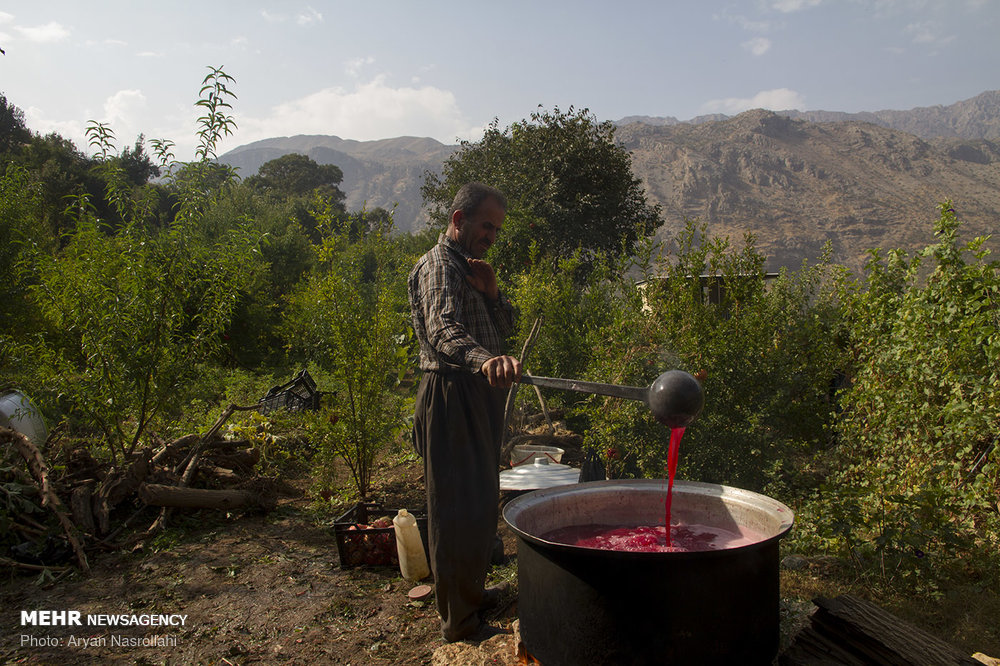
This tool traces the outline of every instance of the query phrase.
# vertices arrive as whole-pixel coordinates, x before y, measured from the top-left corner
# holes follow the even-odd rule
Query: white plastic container
[[[401,574],[408,581],[415,582],[427,577],[430,572],[419,531],[417,525],[416,518],[405,509],[400,509],[393,522]]]
[[[16,390],[11,390],[0,395],[0,425],[14,430],[24,435],[36,445],[41,446],[47,438],[47,429],[40,412],[26,395]]]
[[[548,462],[555,463],[560,463],[562,456],[565,452],[562,448],[550,446],[526,444],[517,444],[512,448],[510,463],[512,467],[534,464],[537,459],[544,459]]]

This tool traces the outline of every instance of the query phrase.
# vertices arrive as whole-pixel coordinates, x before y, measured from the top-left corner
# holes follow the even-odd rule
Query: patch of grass
[[[517,590],[517,562],[515,558],[509,558],[505,564],[498,566],[494,566],[488,574],[486,585],[491,586],[497,585],[503,583],[508,583],[511,587],[515,595]]]
[[[183,530],[175,528],[167,528],[152,537],[149,543],[149,548],[150,552],[155,553],[166,551],[170,551],[182,543],[184,534]]]

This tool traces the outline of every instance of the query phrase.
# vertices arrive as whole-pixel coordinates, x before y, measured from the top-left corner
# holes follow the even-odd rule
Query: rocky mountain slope
[[[254,175],[263,163],[290,153],[304,154],[320,164],[336,164],[344,173],[341,189],[345,193],[347,210],[378,207],[393,209],[396,227],[403,231],[411,231],[419,228],[429,220],[423,211],[420,190],[426,170],[438,171],[446,158],[457,150],[458,146],[448,146],[430,138],[403,137],[374,141],[345,140],[335,136],[319,135],[301,135],[267,139],[240,146],[220,156],[219,161],[238,168],[242,177]]]
[[[964,223],[964,237],[993,233],[1000,225],[1000,91],[992,91],[950,106],[861,114],[749,111],[734,117],[715,116],[681,124],[669,118],[646,118],[618,126],[616,137],[633,156],[633,171],[644,183],[651,201],[662,204],[665,222],[658,235],[668,241],[690,218],[707,224],[711,233],[740,241],[746,231],[755,234],[758,248],[768,255],[768,269],[799,266],[803,259],[816,259],[827,239],[833,244],[834,260],[858,271],[863,265],[866,251],[872,247],[918,249],[931,241],[937,203],[950,198]],[[427,219],[421,209],[420,187],[426,170],[437,171],[445,159],[459,148],[428,139],[408,137],[366,142],[350,141],[331,136],[301,136],[269,139],[242,146],[223,155],[219,160],[238,167],[243,176],[253,175],[262,163],[290,152],[304,153],[320,163],[334,163],[342,168],[348,208],[395,206],[396,227],[404,232],[420,228]]]
[[[946,106],[938,105],[907,110],[887,110],[853,113],[821,110],[813,111],[783,110],[776,113],[794,119],[815,122],[831,122],[860,121],[904,131],[925,139],[945,137],[1000,139],[1000,91],[986,91],[972,98]],[[700,124],[727,120],[731,117],[721,114],[711,114],[694,118],[688,121],[681,121],[673,117],[629,116],[615,122],[621,126],[636,123],[658,126],[669,126],[683,123]]]
[[[907,133],[857,121],[819,123],[797,120],[757,109],[720,122],[666,126],[635,124],[620,128],[617,136],[633,156],[633,170],[643,180],[650,198],[661,203],[666,224],[657,234],[668,239],[690,219],[706,222],[712,235],[727,235],[736,242],[748,231],[757,237],[757,246],[769,256],[768,268],[797,267],[803,259],[816,259],[826,241],[832,242],[834,260],[856,270],[863,266],[867,249],[875,247],[917,249],[931,242],[937,203],[950,198],[964,223],[964,237],[995,232],[1000,220],[1000,145],[986,140],[923,140]]]
[[[868,122],[890,128],[904,131],[925,139],[940,137],[954,137],[988,139],[1000,139],[1000,91],[988,91],[967,100],[960,101],[948,106],[920,107],[905,111],[887,110],[851,114],[847,113],[822,111],[783,111],[778,113],[797,119],[818,122],[827,122],[851,120]]]

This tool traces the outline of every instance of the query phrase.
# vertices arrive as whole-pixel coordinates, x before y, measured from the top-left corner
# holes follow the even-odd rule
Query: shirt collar
[[[445,245],[445,247],[458,253],[464,258],[468,259],[473,257],[462,245],[445,234],[443,232],[439,237],[439,244]]]

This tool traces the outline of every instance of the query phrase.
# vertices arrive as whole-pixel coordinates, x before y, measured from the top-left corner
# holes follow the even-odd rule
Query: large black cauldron
[[[505,506],[504,519],[518,535],[518,572],[520,632],[527,651],[545,666],[578,666],[582,664],[770,664],[777,652],[779,635],[779,539],[790,530],[794,517],[789,507],[761,494],[725,486],[681,481],[675,483],[672,510],[673,522],[696,523],[736,530],[739,525],[763,535],[763,540],[747,546],[717,551],[682,553],[638,553],[596,550],[551,542],[539,537],[552,530],[570,526],[597,524],[612,527],[663,524],[666,482],[660,480],[596,481],[535,491],[515,499]]]

